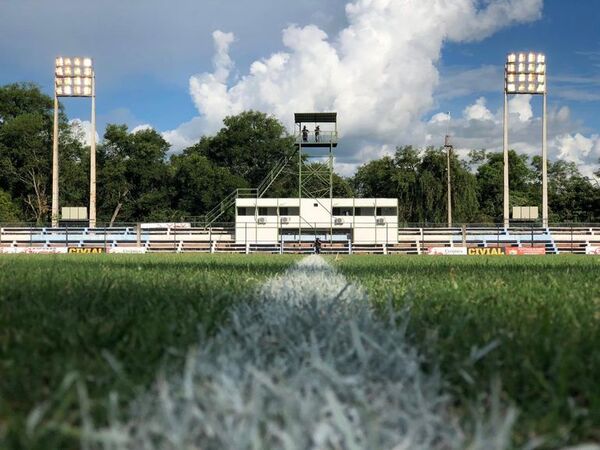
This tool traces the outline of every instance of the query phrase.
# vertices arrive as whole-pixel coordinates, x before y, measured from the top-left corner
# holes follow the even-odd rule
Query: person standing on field
[[[320,254],[321,252],[321,246],[322,244],[320,238],[317,237],[315,240],[315,254]]]

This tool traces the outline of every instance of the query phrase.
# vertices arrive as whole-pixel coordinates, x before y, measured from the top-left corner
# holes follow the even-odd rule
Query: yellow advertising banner
[[[105,252],[104,248],[100,247],[78,248],[80,247],[69,247],[68,249],[68,253],[83,254],[100,254],[105,253]]]
[[[505,251],[503,247],[489,247],[485,248],[477,247],[471,247],[467,249],[467,254],[471,256],[505,256]]]

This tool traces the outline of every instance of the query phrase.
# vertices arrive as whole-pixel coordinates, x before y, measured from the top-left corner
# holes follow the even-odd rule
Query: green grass
[[[79,442],[73,433],[80,424],[81,409],[78,387],[86,386],[94,419],[102,423],[107,417],[109,392],[117,392],[121,406],[150,387],[159,371],[178,371],[190,347],[201,344],[200,327],[210,334],[226,321],[228,308],[236,302],[252,302],[259,282],[281,271],[298,258],[274,256],[196,255],[75,255],[53,256],[16,255],[0,257],[0,448],[78,448]],[[544,436],[546,449],[600,439],[600,259],[591,257],[363,257],[329,258],[347,275],[364,286],[381,312],[389,302],[398,310],[409,308],[408,336],[432,364],[439,364],[459,409],[464,412],[489,391],[494,380],[501,380],[503,402],[516,405],[520,412],[515,435],[516,447],[536,436]],[[32,409],[46,402],[51,405],[34,434],[26,434],[26,420]],[[498,345],[480,359],[472,356],[491,342]]]
[[[410,308],[409,336],[426,356],[440,365],[460,408],[465,410],[484,393],[489,391],[495,379],[501,382],[503,399],[517,407],[520,412],[515,434],[515,444],[519,446],[535,436],[545,438],[544,448],[557,448],[566,444],[600,441],[600,260],[592,257],[574,256],[539,257],[344,257],[336,262],[344,273],[363,284],[379,307],[391,302],[397,310]],[[474,352],[493,342],[499,345],[479,360],[473,360]]]
[[[78,440],[68,437],[68,430],[79,425],[80,409],[76,384],[86,387],[95,419],[101,422],[106,418],[109,392],[116,392],[122,404],[151,384],[159,370],[171,370],[180,366],[191,345],[197,345],[201,326],[209,333],[226,320],[228,307],[237,301],[252,301],[255,285],[263,279],[281,271],[293,261],[293,257],[213,255],[153,255],[139,256],[81,255],[47,256],[18,255],[0,257],[0,448],[77,448]],[[26,419],[32,408],[49,401],[51,408],[35,434],[26,434]],[[61,390],[60,385],[68,374],[77,382]]]

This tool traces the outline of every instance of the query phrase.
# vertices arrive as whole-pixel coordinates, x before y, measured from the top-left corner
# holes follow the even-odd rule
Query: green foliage
[[[559,161],[554,162],[548,161],[548,174],[550,217],[550,222],[600,222],[600,186],[580,174],[575,164],[571,162]],[[478,166],[477,173],[478,193],[482,219],[486,221],[500,221],[503,214],[503,153],[480,152],[471,154],[471,163]],[[512,149],[509,153],[510,206],[530,206],[541,205],[542,175],[542,157],[536,156],[530,161],[526,155],[518,155]]]
[[[289,136],[281,123],[276,119],[263,113],[255,111],[247,111],[234,116],[230,116],[224,119],[224,126],[214,137],[204,137],[197,145],[198,151],[219,166],[228,168],[233,174],[244,178],[250,186],[257,186],[263,179],[274,164],[293,149],[294,138]]]
[[[13,222],[17,222],[19,219],[19,208],[15,205],[10,196],[10,194],[0,189],[0,223],[3,222],[8,223]]]
[[[53,101],[50,97],[42,93],[38,87],[32,84],[13,84],[0,87],[0,188],[9,193],[21,210],[20,216],[27,220],[42,223],[48,220],[50,206]],[[84,149],[72,132],[71,127],[61,109],[59,119],[61,169],[59,181],[62,189],[62,204],[82,204],[87,187],[82,171]]]
[[[232,175],[228,168],[216,166],[194,146],[187,149],[180,155],[174,155],[171,159],[171,170],[173,171],[174,205],[177,210],[182,211],[191,216],[198,216],[209,210],[216,205],[231,192],[237,188],[247,187],[248,183],[244,178]]]
[[[107,221],[117,217],[122,222],[132,222],[140,220],[168,220],[177,215],[171,208],[170,173],[166,157],[169,145],[155,130],[146,130],[130,133],[126,125],[108,125],[104,137],[104,143],[99,150],[98,161],[100,165],[99,176],[104,182],[100,184],[99,195],[103,200],[100,207],[100,217]]]
[[[401,223],[444,223],[447,219],[447,155],[443,149],[428,148],[422,153],[411,146],[397,147],[394,159],[387,156],[367,163],[359,168],[354,178],[355,188],[362,197],[380,197],[399,198],[399,219]],[[478,209],[476,179],[454,153],[451,156],[452,197],[453,215],[456,221],[468,222],[476,218]]]
[[[557,161],[548,165],[549,179],[549,202],[552,206],[553,217],[559,217],[561,221],[573,222],[594,223],[600,221],[600,185],[582,176],[573,162]]]
[[[198,216],[207,213],[236,188],[257,187],[278,161],[294,152],[294,139],[275,118],[256,111],[247,111],[225,119],[223,128],[213,136],[205,136],[196,144],[177,155],[169,155],[169,144],[154,129],[131,133],[125,125],[109,125],[98,148],[97,202],[99,222],[126,222],[178,220],[185,216]],[[47,223],[50,213],[53,100],[33,84],[12,84],[0,87],[0,188],[8,193],[23,220],[40,224]],[[398,147],[393,157],[387,156],[365,163],[350,180],[334,174],[333,181],[334,196],[386,197],[399,199],[399,223],[445,223],[447,219],[446,154],[443,149]],[[477,150],[470,153],[469,166],[454,153],[451,157],[452,196],[453,219],[455,223],[500,222],[503,214],[503,154]],[[549,191],[551,222],[600,222],[600,184],[582,176],[572,162],[549,162]],[[84,146],[59,105],[60,204],[66,206],[87,206],[89,199],[89,148]],[[511,206],[541,205],[541,161],[509,151]],[[291,158],[286,168],[265,194],[272,197],[294,197],[298,194],[297,158]],[[314,177],[308,191],[322,191],[323,183]]]
[[[384,197],[399,198],[399,223],[447,223],[447,156],[443,149],[430,148],[419,150],[409,146],[397,147],[394,159],[388,156],[369,162],[360,167],[351,181],[358,195],[364,197]],[[452,201],[453,219],[455,223],[501,223],[503,215],[503,154],[482,150],[470,151],[468,162],[460,159],[453,153],[451,157]],[[580,174],[575,164],[562,161],[548,163],[550,222],[580,222],[594,223],[600,221],[600,185]],[[535,157],[530,161],[526,155],[519,155],[513,150],[509,150],[509,181],[511,206],[530,206],[541,205],[541,158]]]

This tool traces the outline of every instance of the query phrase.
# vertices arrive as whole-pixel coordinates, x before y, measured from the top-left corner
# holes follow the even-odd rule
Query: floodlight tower
[[[508,98],[509,94],[519,95],[523,94],[542,95],[543,99],[542,126],[542,220],[544,228],[548,226],[548,185],[547,162],[547,79],[546,56],[541,53],[529,52],[509,53],[505,67],[504,110],[504,145],[503,149],[504,153],[503,213],[504,227],[509,228],[509,178],[508,155],[508,135],[509,117]]]
[[[89,226],[93,229],[96,225],[96,125],[95,102],[95,74],[93,67],[92,59],[87,57],[56,57],[55,64],[53,144],[52,167],[52,227],[58,227],[59,207],[59,155],[58,151],[59,139],[58,114],[58,97],[91,97],[91,122],[92,126],[90,152],[90,189],[89,212]]]

